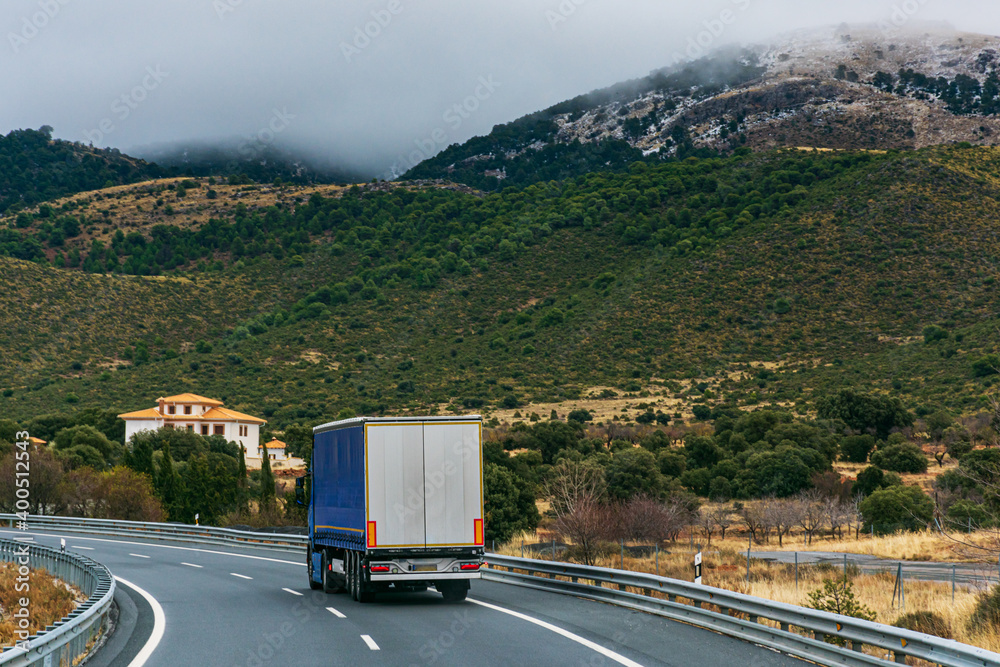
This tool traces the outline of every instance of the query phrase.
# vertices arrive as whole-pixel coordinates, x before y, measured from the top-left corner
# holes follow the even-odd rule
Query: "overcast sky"
[[[1000,4],[994,0],[508,0],[490,3],[473,0],[359,0],[351,3],[304,0],[3,0],[0,35],[0,131],[51,124],[57,137],[138,152],[151,144],[257,136],[308,150],[325,161],[377,174],[419,149],[432,152],[578,94],[643,75],[670,62],[671,56],[728,8],[737,18],[714,43],[758,41],[791,29],[849,22],[888,20],[895,6],[909,5],[923,20],[946,20],[962,29],[1000,35]],[[458,103],[475,110],[460,114],[451,108]]]

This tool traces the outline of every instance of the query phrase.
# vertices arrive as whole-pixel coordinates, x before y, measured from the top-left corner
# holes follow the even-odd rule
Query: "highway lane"
[[[362,605],[343,595],[328,595],[309,589],[301,555],[263,550],[206,546],[66,534],[67,545],[108,566],[114,574],[148,591],[164,610],[166,625],[163,638],[146,665],[174,665],[384,665],[655,665],[686,666],[736,664],[758,667],[804,663],[746,643],[651,615],[610,605],[490,582],[475,581],[468,602],[447,604],[438,593],[380,595],[375,603]],[[58,546],[59,536],[35,534],[38,542]]]

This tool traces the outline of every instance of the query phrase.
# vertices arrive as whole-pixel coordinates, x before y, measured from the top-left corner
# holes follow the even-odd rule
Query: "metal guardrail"
[[[304,535],[251,532],[206,526],[95,519],[55,516],[29,516],[29,523],[32,527],[66,532],[93,533],[118,537],[140,534],[145,538],[184,542],[233,546],[246,546],[291,551],[301,551],[308,543],[308,537]],[[0,514],[0,522],[7,522],[12,528],[19,519],[13,514]]]
[[[1000,654],[957,642],[886,625],[758,598],[734,592],[648,574],[571,564],[486,554],[487,568],[482,571],[485,579],[602,601],[646,611],[756,643],[823,665],[867,666],[893,664],[889,660],[863,653],[863,646],[875,647],[902,665],[909,656],[947,667],[988,667],[1000,665]],[[827,638],[843,640],[845,647],[826,642]],[[772,621],[774,626],[762,624],[761,620]],[[691,604],[679,603],[678,599],[688,600]],[[654,591],[664,596],[655,598]]]
[[[655,575],[551,561],[511,557],[487,553],[483,578],[490,580],[601,601],[649,612],[761,645],[823,665],[869,666],[893,664],[888,657],[901,664],[910,656],[947,667],[1000,667],[1000,654],[961,643],[882,624],[837,615]],[[249,532],[230,529],[169,524],[41,516],[29,518],[31,525],[59,531],[121,536],[135,536],[163,540],[301,551],[308,543],[308,536]],[[861,652],[866,645],[884,651],[885,659]],[[826,638],[843,639],[845,646],[829,643]],[[0,521],[16,521],[13,515],[0,514]]]
[[[115,580],[106,567],[84,556],[26,542],[0,539],[0,560],[19,563],[27,547],[30,568],[44,569],[62,581],[79,587],[89,598],[66,617],[28,638],[28,650],[20,647],[10,648],[0,653],[0,665],[7,667],[24,667],[38,665],[71,665],[90,649],[91,644],[105,628],[115,592]]]

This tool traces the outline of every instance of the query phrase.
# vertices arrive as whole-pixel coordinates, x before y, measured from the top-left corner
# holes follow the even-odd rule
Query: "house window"
[[[164,424],[163,428],[169,429],[172,430],[174,429],[174,425],[170,423],[166,423],[168,424]]]
[[[176,414],[176,406],[172,405],[168,407],[168,414],[172,415]]]
[[[193,432],[194,430],[194,425],[190,424],[188,424],[186,428],[187,431],[189,432]]]
[[[207,425],[202,425],[201,428],[201,435],[206,436],[210,435],[209,434],[209,426]]]
[[[218,425],[214,425],[214,434],[216,435],[220,435],[220,436],[224,435],[224,425],[220,425],[216,424]]]
[[[185,405],[187,406],[184,406],[184,414],[186,415],[190,415],[193,408],[189,405]]]
[[[240,437],[244,437],[248,436],[248,427],[243,425],[239,426],[239,433]]]

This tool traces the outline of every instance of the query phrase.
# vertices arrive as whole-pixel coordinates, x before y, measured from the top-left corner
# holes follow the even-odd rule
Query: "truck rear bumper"
[[[408,572],[386,573],[370,573],[369,577],[371,582],[385,582],[390,583],[395,581],[406,582],[419,582],[449,580],[466,580],[481,579],[481,574],[477,571],[469,571],[463,572]]]

